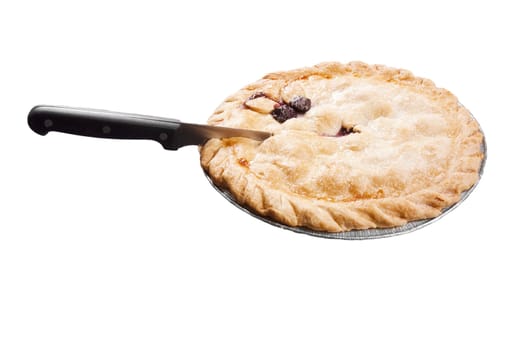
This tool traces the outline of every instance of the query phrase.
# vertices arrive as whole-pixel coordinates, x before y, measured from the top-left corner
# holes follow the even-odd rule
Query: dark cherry
[[[340,136],[344,136],[352,133],[355,132],[352,127],[350,128],[344,128],[343,125],[335,136],[340,137]]]
[[[301,96],[295,96],[289,101],[289,105],[294,108],[297,112],[302,113],[306,113],[311,107],[311,100],[308,98]]]
[[[278,105],[271,113],[271,114],[274,118],[274,119],[280,123],[282,123],[289,119],[297,117],[297,113],[295,109],[286,104],[281,104],[283,105]]]

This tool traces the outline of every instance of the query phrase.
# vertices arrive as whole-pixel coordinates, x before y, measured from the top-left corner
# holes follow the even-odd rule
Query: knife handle
[[[177,142],[180,138],[180,124],[178,120],[161,118],[142,115],[116,112],[93,109],[40,105],[32,108],[28,115],[28,124],[33,131],[41,135],[46,135],[49,131],[53,131],[84,136],[114,139],[147,139],[159,142],[166,149],[175,150],[184,145]]]

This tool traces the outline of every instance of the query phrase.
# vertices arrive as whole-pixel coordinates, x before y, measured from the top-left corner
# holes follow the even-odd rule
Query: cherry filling
[[[346,128],[342,126],[335,136],[338,137],[345,136],[352,133],[356,133],[360,131],[354,130],[354,127]]]
[[[244,105],[257,111],[256,106],[248,105],[248,101],[254,100],[260,98],[268,99],[269,104],[273,101],[275,103],[270,113],[277,122],[282,123],[293,118],[297,118],[299,114],[303,114],[309,111],[312,104],[309,98],[302,96],[294,96],[288,103],[282,100],[278,100],[263,92],[259,91],[247,98]],[[352,133],[359,133],[360,131],[351,127],[347,128],[342,125],[337,133],[333,135],[324,135],[327,136],[340,137],[348,135]],[[271,107],[266,110],[266,112],[262,107],[260,113],[268,113]]]
[[[267,94],[263,92],[256,92],[249,97],[245,102],[244,106],[254,109],[258,111],[254,106],[249,106],[246,102],[261,98],[265,98],[272,101],[276,102],[273,109],[270,113],[274,118],[274,119],[280,123],[282,123],[290,119],[298,117],[298,114],[303,114],[310,110],[311,106],[311,100],[303,96],[295,96],[287,103],[282,100],[277,100],[271,97]]]
[[[306,113],[311,107],[311,100],[305,97],[301,96],[295,96],[289,101],[289,105],[297,111],[297,112],[302,113]]]
[[[288,120],[288,119],[295,118],[297,117],[297,113],[295,109],[290,106],[286,104],[277,104],[273,111],[272,110],[271,114],[274,118],[274,119],[280,123],[282,123]]]
[[[298,117],[298,113],[303,114],[307,112],[311,107],[311,100],[305,97],[301,96],[295,96],[288,102],[290,103],[281,102],[277,104],[271,114],[274,118],[274,119],[280,123],[282,123],[289,119]]]

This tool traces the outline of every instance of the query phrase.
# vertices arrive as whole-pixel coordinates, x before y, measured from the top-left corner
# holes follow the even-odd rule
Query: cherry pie
[[[483,154],[482,150],[483,136],[476,121],[449,91],[437,87],[429,80],[416,77],[408,71],[358,62],[346,64],[324,63],[313,67],[269,74],[226,99],[209,119],[209,124],[221,126],[271,131],[274,135],[262,142],[243,138],[212,139],[200,148],[202,166],[215,184],[229,191],[238,203],[256,213],[288,226],[297,226],[325,232],[339,232],[360,229],[402,226],[409,221],[435,217],[445,208],[457,202],[462,194],[478,181]]]

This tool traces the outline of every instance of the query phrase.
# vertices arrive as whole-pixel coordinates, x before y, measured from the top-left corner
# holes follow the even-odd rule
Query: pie
[[[323,63],[313,67],[269,74],[227,98],[210,117],[208,123],[212,125],[268,131],[274,135],[262,142],[244,138],[211,139],[200,148],[202,166],[214,183],[229,192],[238,203],[256,214],[291,227],[301,227],[324,232],[340,232],[361,229],[394,227],[403,225],[410,221],[436,217],[446,208],[459,201],[461,194],[477,183],[483,156],[483,136],[478,124],[452,93],[436,86],[429,80],[417,77],[408,71],[358,62],[347,63]]]

